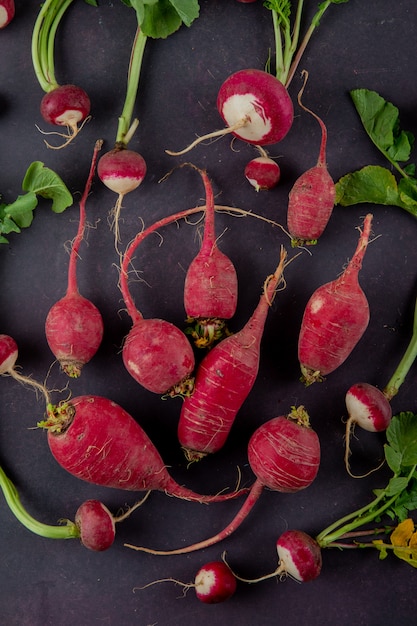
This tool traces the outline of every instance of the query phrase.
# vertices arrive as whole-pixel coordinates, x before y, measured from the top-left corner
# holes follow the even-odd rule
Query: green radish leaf
[[[412,412],[403,412],[393,417],[386,432],[387,441],[394,450],[401,454],[401,466],[405,468],[417,464],[417,418]]]
[[[52,210],[56,213],[60,213],[73,204],[73,199],[71,194],[59,175],[50,169],[45,167],[43,163],[39,161],[34,161],[28,168],[22,184],[23,191],[32,192],[44,198],[52,200]]]
[[[389,497],[399,494],[405,489],[408,483],[408,479],[405,477],[393,477],[389,482],[386,491],[386,495]]]
[[[344,206],[349,206],[360,203],[369,203],[398,206],[401,201],[396,179],[392,173],[386,168],[379,166],[370,165],[346,175],[339,179],[336,184],[336,198],[335,203]]]
[[[199,14],[199,4],[198,0],[170,0],[170,2],[175,9],[184,24],[188,27],[191,25],[194,20],[198,18]]]
[[[98,5],[97,1],[95,0],[84,0],[86,3],[92,6],[93,6],[97,7]]]
[[[38,203],[38,202],[35,192],[28,192],[27,194],[18,196],[18,198],[12,203],[4,207],[4,212],[5,216],[12,219],[18,227],[23,228],[29,227],[33,220],[33,212]]]
[[[402,456],[399,451],[394,450],[390,445],[385,445],[384,450],[385,454],[385,458],[389,467],[394,474],[399,474],[401,467],[401,460]]]

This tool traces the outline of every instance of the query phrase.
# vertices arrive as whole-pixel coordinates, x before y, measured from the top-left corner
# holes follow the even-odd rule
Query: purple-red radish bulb
[[[113,544],[115,537],[115,521],[110,511],[104,504],[97,500],[92,499],[84,502],[78,509],[75,516],[75,523],[78,527],[80,531],[80,538],[83,545],[90,550],[99,551],[107,550]]]
[[[126,338],[123,347],[122,356],[124,364],[127,370],[136,381],[149,391],[160,394],[165,394],[190,376],[194,368],[195,359],[192,347],[186,336],[181,330],[171,323],[161,319],[142,319],[135,323]]]
[[[346,394],[345,401],[350,421],[357,424],[365,430],[371,432],[378,432],[385,431],[389,426],[392,416],[392,409],[390,403],[382,391],[370,384],[366,383],[356,383],[350,387]]]
[[[222,602],[228,599],[235,593],[237,585],[236,578],[228,566],[222,561],[215,561],[206,564],[199,570],[195,578],[195,590],[197,598],[202,602],[208,604],[213,604]]]
[[[2,0],[0,3],[0,29],[4,28],[11,22],[14,17],[15,13],[15,5],[14,0]]]
[[[285,86],[273,75],[259,69],[246,69],[235,72],[224,81],[219,90],[217,100],[217,108],[222,118],[230,128],[241,122],[242,126],[232,132],[235,136],[249,143],[257,145],[268,145],[276,143],[282,140],[291,128],[294,114],[292,101]]]
[[[82,367],[91,360],[98,350],[102,340],[104,328],[102,316],[96,306],[78,293],[66,295],[52,306],[45,321],[45,329],[46,337],[49,347],[65,373],[72,378],[80,377]]]
[[[72,84],[59,86],[59,87],[45,94],[42,98],[40,108],[43,118],[49,123],[53,125],[66,126],[75,129],[79,123],[85,120],[90,112],[90,100],[86,92],[81,88]]]
[[[0,375],[8,373],[13,370],[18,357],[18,346],[13,338],[4,334],[0,334]]]
[[[251,160],[246,166],[244,172],[245,177],[256,190],[256,191],[273,189],[278,183],[280,179],[281,173],[279,165],[272,159],[266,156],[260,156]]]
[[[100,181],[112,191],[120,195],[125,195],[138,187],[142,182],[146,174],[147,167],[144,158],[138,153],[128,149],[116,147],[102,156],[98,162],[97,171]]]
[[[279,559],[279,572],[287,574],[292,578],[300,582],[307,582],[313,580],[319,576],[322,568],[322,560],[321,549],[317,542],[310,536],[303,531],[295,530],[290,530],[283,533],[279,538],[276,545]]]

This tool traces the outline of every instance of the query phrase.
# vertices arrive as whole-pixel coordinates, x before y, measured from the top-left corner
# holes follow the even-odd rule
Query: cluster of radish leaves
[[[52,211],[56,213],[61,213],[67,208],[72,205],[73,199],[71,194],[59,175],[39,161],[35,161],[29,165],[22,183],[22,188],[26,193],[17,197],[11,204],[0,202],[0,244],[8,243],[7,235],[14,233],[20,233],[22,228],[26,228],[30,226],[33,220],[33,213],[38,204],[38,196],[52,200]]]
[[[398,108],[375,91],[364,89],[354,89],[350,94],[363,126],[373,143],[389,162],[400,177],[399,180],[390,169],[377,165],[368,165],[359,170],[346,174],[336,184],[336,204],[343,206],[349,206],[361,203],[372,203],[381,205],[396,206],[404,209],[413,215],[417,217],[417,179],[415,175],[415,164],[409,162],[414,143],[414,137],[412,133],[401,128]]]

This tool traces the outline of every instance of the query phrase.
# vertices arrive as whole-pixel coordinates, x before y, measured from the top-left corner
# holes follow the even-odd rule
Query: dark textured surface
[[[384,485],[388,474],[383,470],[359,481],[348,477],[343,466],[345,391],[359,379],[382,386],[388,381],[410,338],[416,286],[415,218],[397,208],[373,206],[375,241],[369,246],[360,279],[369,300],[372,317],[367,331],[348,361],[322,384],[305,389],[299,381],[296,344],[303,308],[314,288],[338,275],[355,249],[359,225],[369,207],[337,208],[317,248],[300,256],[286,269],[286,289],[277,295],[266,325],[259,377],[238,418],[226,448],[216,456],[188,469],[175,439],[181,400],[164,401],[139,387],[123,368],[119,347],[130,325],[117,284],[117,258],[106,218],[116,198],[96,180],[87,207],[90,227],[78,267],[80,291],[100,308],[105,322],[105,340],[96,358],[86,366],[81,378],[69,384],[71,394],[105,394],[131,412],[151,437],[177,480],[206,494],[235,484],[238,465],[247,484],[253,479],[247,464],[246,444],[255,426],[300,404],[306,405],[322,444],[322,464],[316,481],[306,491],[289,495],[265,492],[247,520],[230,539],[201,553],[172,557],[145,556],[122,547],[125,541],[160,548],[175,548],[211,535],[227,524],[239,506],[239,502],[202,506],[156,494],[118,528],[116,542],[107,553],[92,553],[75,541],[54,541],[34,536],[15,520],[0,497],[0,623],[10,626],[129,625],[177,626],[186,624],[301,625],[413,626],[417,609],[415,571],[390,555],[384,562],[372,551],[325,551],[321,578],[305,585],[271,580],[251,586],[241,584],[233,599],[216,607],[199,604],[192,589],[182,598],[182,588],[166,582],[141,590],[132,590],[167,576],[190,583],[201,564],[219,557],[224,549],[233,568],[248,579],[273,571],[276,565],[275,539],[287,528],[298,528],[314,535],[336,519],[369,501],[373,489]],[[165,154],[164,149],[181,149],[196,136],[223,126],[215,106],[218,87],[231,72],[248,67],[262,68],[274,39],[270,15],[259,2],[244,5],[235,0],[201,0],[201,18],[164,41],[150,41],[146,48],[136,112],[141,123],[130,147],[140,150],[148,163],[148,175],[140,188],[125,199],[120,233],[125,246],[145,223],[202,202],[203,188],[196,172],[183,167],[162,184],[156,184],[179,160]],[[21,193],[21,182],[29,162],[40,160],[60,173],[77,200],[85,184],[95,139],[102,138],[111,149],[123,101],[130,47],[135,28],[135,14],[120,2],[101,1],[98,9],[79,1],[69,9],[55,46],[57,80],[78,83],[90,93],[93,116],[73,145],[61,151],[48,150],[35,124],[46,130],[38,112],[42,92],[35,78],[30,57],[31,30],[40,4],[17,0],[15,21],[0,33],[0,191],[7,203]],[[300,65],[311,73],[303,101],[328,124],[328,166],[334,179],[367,163],[387,165],[364,133],[350,100],[348,90],[359,87],[372,88],[399,107],[403,127],[416,133],[415,31],[416,17],[414,0],[351,2],[329,8]],[[2,294],[0,332],[12,335],[18,343],[21,372],[47,382],[49,387],[61,391],[67,382],[54,365],[44,335],[44,323],[49,307],[65,293],[68,258],[67,247],[77,230],[78,204],[61,215],[53,215],[47,202],[40,202],[33,225],[0,249]],[[43,415],[42,400],[10,378],[1,381],[0,458],[32,516],[50,524],[73,516],[84,499],[98,497],[113,511],[135,502],[136,494],[100,489],[77,481],[59,468],[48,450],[45,433],[33,428]],[[318,123],[297,108],[293,128],[282,143],[269,149],[282,166],[282,184],[270,193],[256,193],[243,178],[244,165],[255,153],[253,147],[224,138],[194,150],[186,158],[209,171],[218,204],[237,206],[285,224],[286,197],[295,178],[317,160],[320,138]],[[181,293],[185,269],[198,249],[197,227],[182,223],[146,240],[136,254],[135,266],[142,281],[131,282],[133,295],[144,316],[159,316],[181,325],[184,315]],[[256,305],[264,279],[277,265],[280,245],[289,243],[280,230],[254,218],[238,219],[221,213],[216,221],[222,249],[234,260],[241,285],[238,310],[230,328],[238,330]],[[377,464],[385,438],[359,431],[353,443],[352,469],[361,474]],[[417,411],[414,369],[393,402],[393,409]],[[289,90],[294,100],[302,81],[296,75]],[[306,12],[311,15],[317,3],[313,1]]]

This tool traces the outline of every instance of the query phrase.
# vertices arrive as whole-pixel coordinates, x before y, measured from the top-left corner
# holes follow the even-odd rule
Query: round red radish
[[[111,513],[107,507],[98,500],[91,499],[84,502],[78,509],[75,516],[75,523],[78,527],[80,531],[80,538],[83,545],[87,548],[96,551],[103,551],[109,548],[113,544],[115,537],[115,521]]]
[[[350,387],[345,397],[345,401],[349,416],[350,423],[357,424],[365,430],[371,432],[378,432],[385,431],[389,426],[392,416],[392,411],[391,404],[383,393],[373,385],[366,383],[356,383]]]
[[[69,377],[76,378],[80,376],[82,367],[91,360],[98,350],[102,340],[104,329],[101,313],[93,303],[76,292],[65,296],[53,305],[46,318],[45,327],[46,339],[51,350],[63,370]]]
[[[76,127],[78,123],[86,119],[90,112],[90,100],[86,92],[81,88],[72,84],[68,84],[57,87],[43,96],[40,107],[41,113],[45,121],[54,125],[65,126],[72,128]]]
[[[315,579],[320,575],[322,564],[322,558],[320,546],[314,539],[303,531],[295,530],[290,530],[283,533],[279,538],[276,545],[279,559],[279,566],[278,573],[284,573],[290,576],[294,579],[300,582],[307,582]]]
[[[279,182],[281,173],[279,166],[274,160],[266,156],[260,156],[251,160],[245,167],[244,174],[248,181],[257,191],[264,190],[269,190],[275,187]]]
[[[192,347],[186,336],[181,330],[171,323],[161,319],[142,319],[135,322],[124,341],[122,356],[125,367],[132,377],[145,388],[155,393],[164,394],[190,376],[194,368],[195,360]]]
[[[99,178],[109,189],[118,194],[125,195],[138,187],[143,180],[146,174],[146,163],[143,157],[138,153],[128,149],[116,147],[102,156],[98,162],[97,171]]]
[[[14,0],[3,0],[0,4],[0,29],[4,28],[11,22],[14,17],[15,13],[15,4]]]
[[[222,561],[215,561],[206,564],[199,570],[195,578],[195,590],[197,598],[202,602],[208,604],[213,604],[222,602],[230,598],[236,592],[237,582],[235,576],[227,565]]]
[[[236,72],[229,76],[220,87],[217,99],[217,109],[225,122],[230,128],[241,123],[241,127],[233,131],[234,135],[250,144],[265,145],[273,144],[282,140],[291,128],[293,121],[293,104],[285,86],[273,74],[257,69],[244,69]]]
[[[18,347],[14,339],[8,335],[2,334],[0,337],[0,375],[3,374],[8,373],[13,370],[18,357]]]

